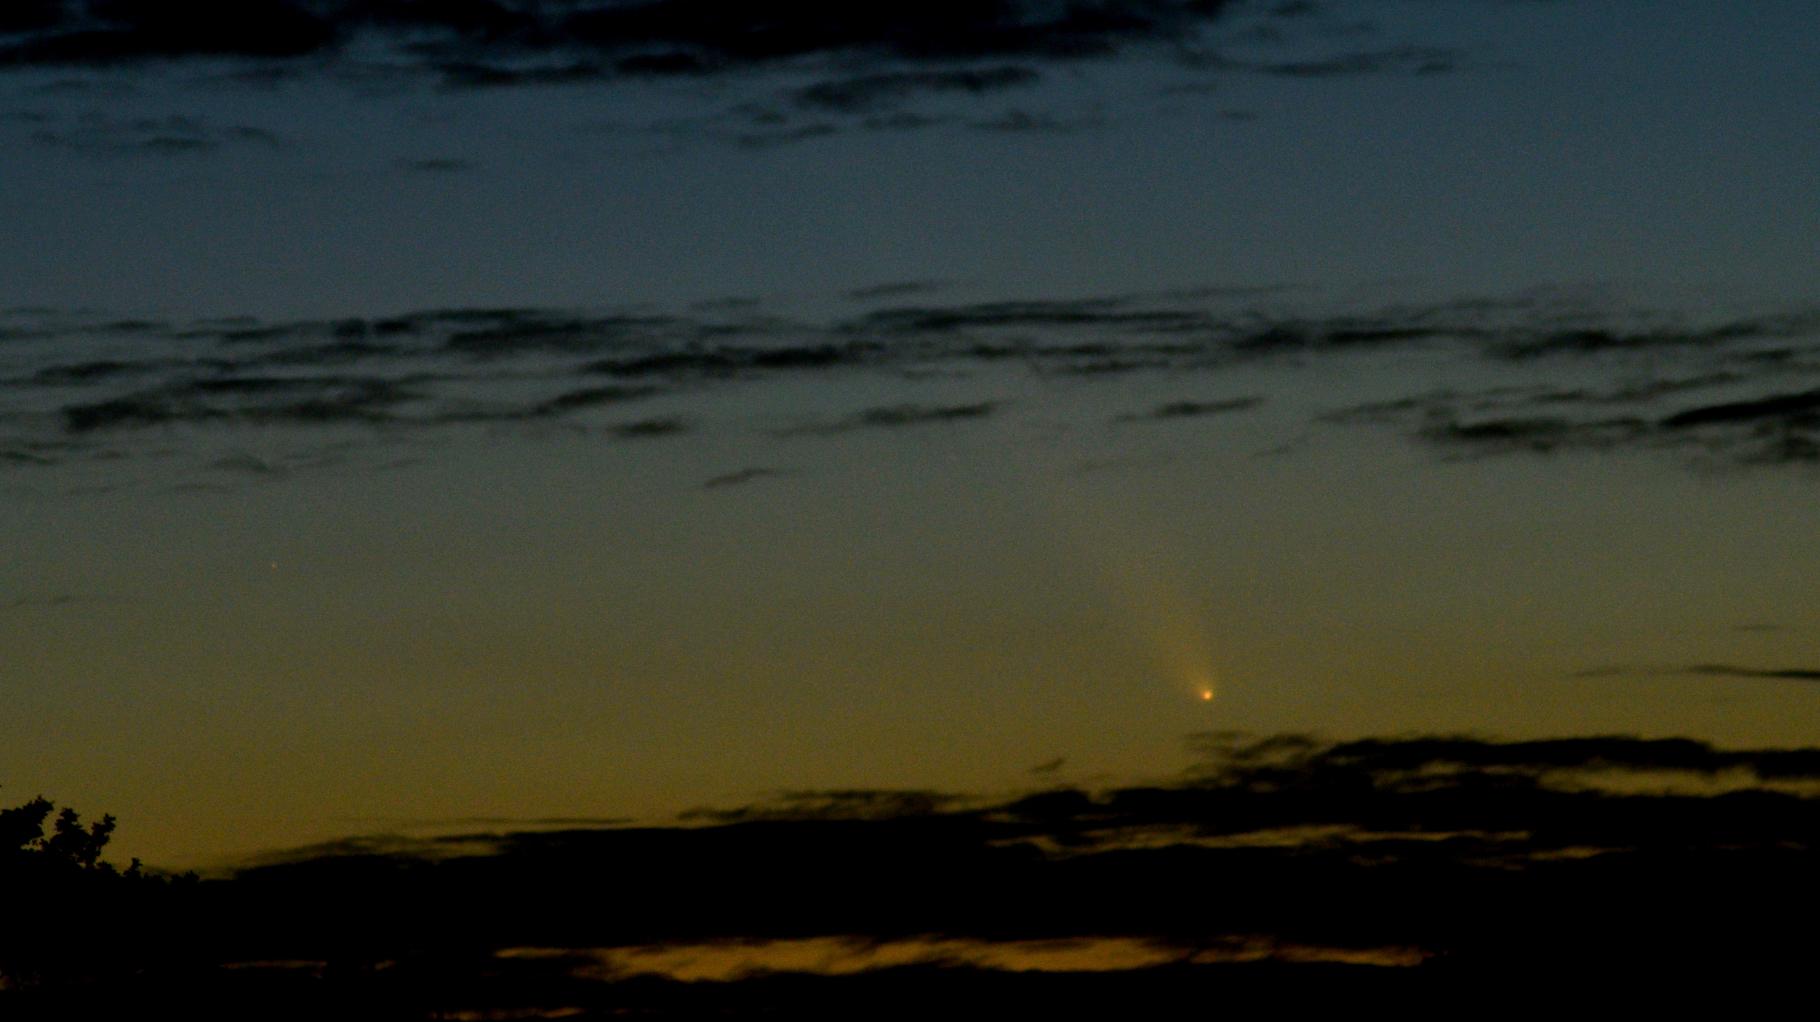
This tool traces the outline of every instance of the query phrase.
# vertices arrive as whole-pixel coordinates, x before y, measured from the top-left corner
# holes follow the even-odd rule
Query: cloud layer
[[[116,71],[199,70],[215,89],[237,84],[264,88],[291,76],[337,79],[367,91],[426,83],[450,91],[662,81],[742,81],[740,99],[688,127],[749,147],[781,146],[851,130],[896,131],[942,125],[997,132],[1072,132],[1098,122],[1078,109],[971,109],[993,98],[1029,91],[1061,70],[1096,62],[1145,59],[1190,77],[1192,88],[1234,74],[1287,78],[1430,74],[1454,70],[1463,59],[1448,49],[1375,40],[1370,27],[1329,17],[1324,6],[1220,0],[1091,0],[844,4],[817,0],[331,0],[32,0],[0,15],[0,71],[51,70],[81,82]],[[40,132],[40,143],[69,145],[74,130]],[[448,169],[445,162],[419,159],[404,169]],[[1349,49],[1331,50],[1334,33],[1344,36]],[[195,152],[175,145],[146,151]],[[194,135],[154,135],[194,143]]]
[[[477,0],[450,2],[399,0],[61,0],[40,0],[10,7],[0,27],[9,39],[0,53],[0,64],[95,65],[188,58],[284,60],[334,56],[378,40],[397,58],[413,59],[467,84],[492,84],[507,76],[701,73],[814,56],[888,57],[913,62],[1015,57],[1061,59],[1106,55],[1136,44],[1184,42],[1231,6],[1226,0],[1150,0],[1057,4],[1023,0],[917,3],[895,0],[859,6],[816,0],[777,0],[761,4],[705,0]]]
[[[1801,387],[1803,377],[1820,380],[1820,316],[1777,312],[1701,325],[1667,313],[1622,317],[1555,304],[1452,303],[1313,316],[1265,294],[1214,294],[882,306],[831,319],[805,319],[742,303],[679,311],[431,310],[399,316],[320,322],[211,321],[190,323],[94,320],[42,310],[0,315],[0,463],[17,470],[132,452],[141,440],[259,427],[276,437],[386,440],[438,429],[562,424],[627,438],[680,432],[712,391],[817,375],[837,379],[955,376],[980,381],[941,400],[874,401],[842,415],[812,411],[761,431],[790,438],[1019,415],[1018,404],[995,395],[994,378],[1121,379],[1156,398],[1113,417],[1113,424],[1214,421],[1316,399],[1313,426],[1395,432],[1450,457],[1660,450],[1693,460],[1790,466],[1820,461],[1820,391]],[[1415,354],[1447,367],[1432,375],[1455,383],[1360,403],[1329,402],[1307,385],[1321,365],[1377,360],[1387,366]],[[1243,376],[1248,393],[1233,394],[1225,381]]]

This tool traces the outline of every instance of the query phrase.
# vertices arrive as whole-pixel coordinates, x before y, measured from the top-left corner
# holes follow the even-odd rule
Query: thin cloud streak
[[[1714,663],[1705,663],[1671,667],[1634,667],[1618,666],[1591,668],[1577,673],[1578,677],[1590,678],[1620,676],[1689,676],[1752,680],[1820,681],[1820,668],[1764,668]],[[1764,630],[1760,625],[1750,630]]]

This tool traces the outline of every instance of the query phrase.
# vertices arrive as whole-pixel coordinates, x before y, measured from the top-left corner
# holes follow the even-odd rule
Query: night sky
[[[122,819],[113,847],[161,866],[210,868],[337,837],[655,818],[804,791],[918,789],[994,800],[1055,783],[1097,788],[1178,777],[1210,734],[1690,737],[1724,747],[1792,747],[1820,740],[1820,45],[1808,0],[1419,0],[825,3],[32,0],[0,8],[0,803],[44,795]]]

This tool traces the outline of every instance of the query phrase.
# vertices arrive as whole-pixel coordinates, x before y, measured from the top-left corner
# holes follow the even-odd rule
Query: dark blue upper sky
[[[467,2],[45,2],[15,7],[0,26],[0,303],[186,315],[366,313],[445,305],[594,305],[762,294],[811,300],[870,283],[941,278],[1005,294],[1059,296],[1198,284],[1355,284],[1450,296],[1553,283],[1621,283],[1667,297],[1802,298],[1820,238],[1820,66],[1807,3],[1436,0],[947,4]]]

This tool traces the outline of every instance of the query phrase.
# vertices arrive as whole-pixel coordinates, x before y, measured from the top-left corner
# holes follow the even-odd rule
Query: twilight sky
[[[1467,1],[1044,3],[471,2],[42,0],[0,12],[0,804],[44,795],[122,819],[119,852],[181,866],[359,832],[658,814],[800,789],[908,787],[997,795],[1044,783],[1122,784],[1183,769],[1192,732],[1689,736],[1737,747],[1812,744],[1820,731],[1820,489],[1820,56],[1810,3]]]

